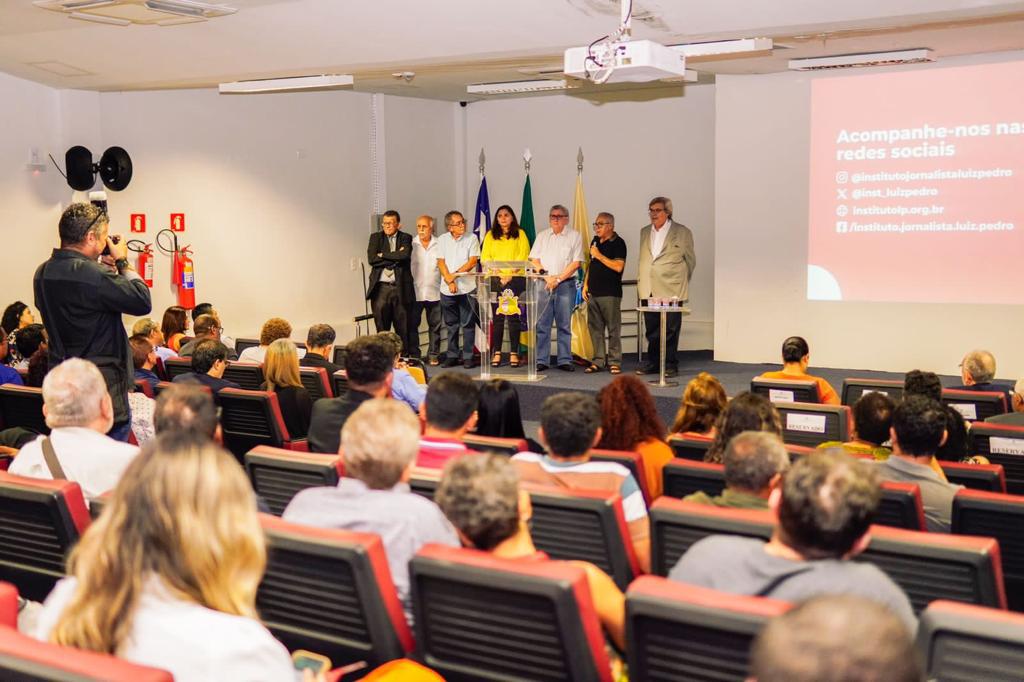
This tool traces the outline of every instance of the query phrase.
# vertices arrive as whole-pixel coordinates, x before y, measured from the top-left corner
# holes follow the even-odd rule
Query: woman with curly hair
[[[605,386],[598,393],[602,419],[602,436],[597,447],[603,449],[634,451],[641,454],[647,487],[651,500],[662,494],[662,468],[673,456],[673,452],[664,439],[665,429],[664,424],[657,412],[654,400],[644,382],[636,377],[621,375]]]
[[[713,438],[715,434],[715,423],[728,403],[724,387],[714,376],[706,372],[702,372],[690,381],[683,393],[671,432],[675,434],[700,436]]]
[[[723,454],[730,439],[741,432],[748,431],[765,431],[782,437],[782,425],[779,413],[769,400],[763,396],[747,392],[742,392],[730,401],[716,423],[716,433],[713,441],[703,460],[707,462],[721,463]]]
[[[261,327],[259,345],[250,347],[243,350],[238,359],[242,362],[253,362],[262,364],[265,360],[268,347],[275,341],[279,339],[288,339],[292,332],[292,326],[288,321],[282,318],[275,317],[267,320]],[[297,356],[301,359],[305,354],[305,349],[297,348]]]

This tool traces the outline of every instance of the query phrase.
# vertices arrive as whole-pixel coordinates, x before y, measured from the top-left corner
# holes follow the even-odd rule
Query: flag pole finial
[[[484,148],[481,148],[478,160],[479,162],[479,171],[481,175],[485,175],[485,167],[486,159],[485,155]]]
[[[529,149],[530,148],[526,148],[523,155],[525,171],[528,175],[530,171],[532,155]]]
[[[584,157],[581,146],[579,147],[577,157],[577,167],[578,173],[582,173],[583,167]]]

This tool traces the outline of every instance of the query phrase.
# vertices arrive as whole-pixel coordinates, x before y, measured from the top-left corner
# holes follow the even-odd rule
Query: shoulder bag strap
[[[52,477],[56,480],[67,480],[64,471],[61,466],[57,457],[51,441],[49,437],[44,437],[41,442],[41,446],[44,459],[50,472]]]

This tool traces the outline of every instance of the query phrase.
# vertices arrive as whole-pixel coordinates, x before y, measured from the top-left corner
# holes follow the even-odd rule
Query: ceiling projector
[[[666,79],[679,79],[685,76],[685,57],[680,51],[649,40],[626,40],[606,42],[567,49],[564,56],[564,72],[566,76],[602,83],[631,82],[648,82]]]

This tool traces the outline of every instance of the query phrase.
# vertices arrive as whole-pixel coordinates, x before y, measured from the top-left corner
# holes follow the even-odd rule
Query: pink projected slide
[[[1024,304],[1020,270],[1024,262],[1024,61],[1006,63],[813,80],[811,91],[811,120],[808,270],[808,299],[907,302]]]

